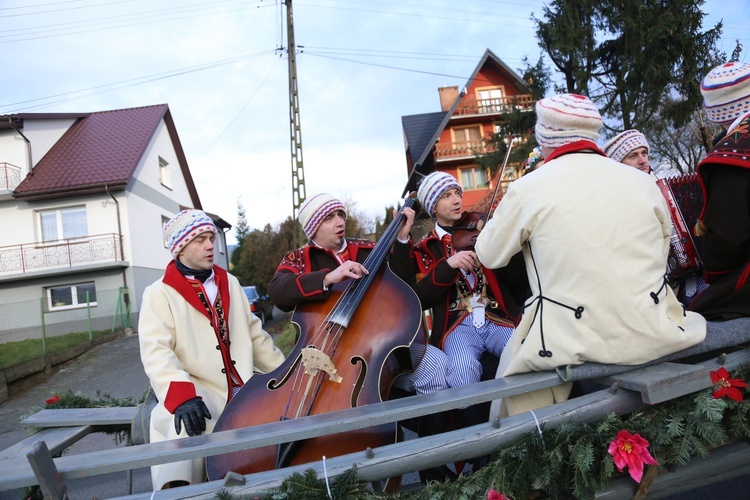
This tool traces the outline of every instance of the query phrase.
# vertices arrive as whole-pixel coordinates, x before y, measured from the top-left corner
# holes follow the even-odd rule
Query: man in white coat
[[[685,312],[665,280],[671,221],[667,204],[651,177],[607,157],[596,145],[603,119],[594,105],[586,96],[563,94],[540,100],[537,104],[536,136],[546,162],[540,169],[511,183],[493,216],[478,237],[475,249],[479,259],[487,268],[503,268],[518,251],[523,252],[532,295],[525,304],[523,316],[501,356],[497,377],[591,362],[626,365],[638,365],[697,344],[705,339],[706,323],[701,315]],[[516,414],[568,399],[570,384],[505,399],[494,404],[490,418]]]
[[[216,229],[210,218],[201,210],[184,210],[171,219],[164,227],[164,235],[174,259],[167,265],[164,277],[144,290],[139,322],[139,338],[142,363],[158,401],[151,414],[150,427],[150,442],[156,442],[210,432],[226,405],[255,371],[266,373],[278,367],[284,361],[284,355],[276,348],[270,335],[262,329],[261,322],[251,311],[248,301],[237,279],[213,263]],[[206,479],[203,459],[152,466],[151,471],[154,490],[202,482]]]

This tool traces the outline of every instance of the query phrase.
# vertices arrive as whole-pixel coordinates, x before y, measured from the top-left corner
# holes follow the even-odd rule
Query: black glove
[[[181,404],[174,412],[175,418],[175,428],[178,435],[181,433],[181,422],[189,436],[200,435],[206,428],[205,418],[212,419],[211,415],[207,407],[200,397],[195,397]]]

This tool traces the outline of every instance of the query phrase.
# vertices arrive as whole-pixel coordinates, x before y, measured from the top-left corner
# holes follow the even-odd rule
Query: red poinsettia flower
[[[53,397],[46,400],[45,401],[46,404],[49,405],[57,402],[60,400],[60,396],[58,395],[54,395]]]
[[[487,500],[509,500],[501,493],[493,489],[492,489],[488,491]]]
[[[724,367],[722,367],[715,372],[711,371],[709,372],[714,389],[712,393],[714,399],[718,399],[725,396],[730,398],[739,402],[743,402],[743,397],[741,391],[737,388],[747,388],[748,384],[741,378],[730,378],[730,375]]]
[[[609,446],[608,452],[612,457],[617,467],[618,471],[622,471],[626,466],[630,475],[636,482],[640,483],[643,475],[644,468],[644,464],[659,465],[647,449],[649,442],[638,434],[631,434],[625,430],[621,430],[613,442]]]

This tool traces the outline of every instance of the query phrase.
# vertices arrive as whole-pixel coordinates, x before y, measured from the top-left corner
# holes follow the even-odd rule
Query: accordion
[[[702,262],[690,229],[695,221],[686,219],[685,215],[697,219],[703,200],[697,174],[694,173],[668,179],[658,179],[656,183],[665,199],[669,208],[672,220],[672,228],[668,260],[667,279],[669,283],[674,284],[686,277],[702,272]],[[675,197],[675,191],[679,193],[679,197]]]

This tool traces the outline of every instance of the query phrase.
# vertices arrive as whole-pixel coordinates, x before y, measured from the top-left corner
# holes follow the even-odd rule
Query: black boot
[[[439,434],[448,430],[448,420],[445,412],[424,416],[419,418],[418,433],[419,437],[424,437]],[[457,474],[446,465],[441,465],[432,468],[419,471],[420,481],[425,484],[435,481],[440,482],[457,479]]]

